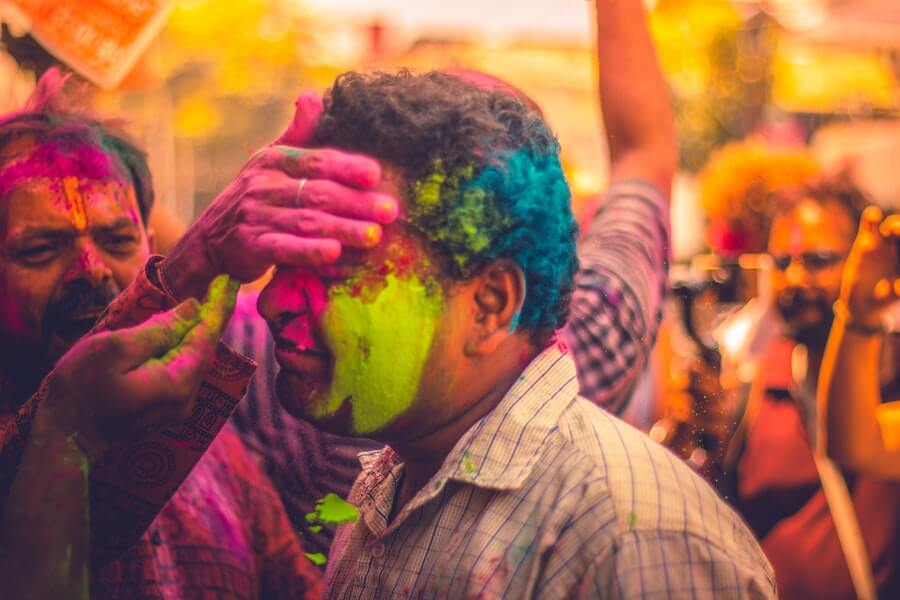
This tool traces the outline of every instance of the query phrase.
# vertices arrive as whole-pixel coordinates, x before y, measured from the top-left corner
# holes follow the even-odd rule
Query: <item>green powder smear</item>
[[[325,496],[317,501],[315,507],[315,512],[309,513],[304,518],[309,522],[319,522],[331,525],[335,525],[354,522],[359,518],[359,510],[352,504],[344,500],[334,493],[330,492]]]
[[[428,285],[414,277],[397,277],[391,273],[385,277],[384,286],[374,298],[352,295],[346,285],[329,290],[329,300],[322,317],[325,340],[334,357],[335,363],[331,386],[313,410],[313,416],[320,418],[335,414],[346,400],[352,405],[352,431],[356,433],[371,433],[383,428],[408,409],[416,398],[423,371],[444,306],[442,292],[439,285]]]

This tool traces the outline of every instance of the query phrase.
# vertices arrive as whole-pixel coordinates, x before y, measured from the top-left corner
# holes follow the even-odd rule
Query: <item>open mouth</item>
[[[284,338],[276,337],[275,342],[275,352],[277,360],[283,369],[309,375],[326,372],[331,367],[331,355],[326,351],[316,348],[307,348]]]
[[[57,336],[66,341],[74,341],[80,338],[88,332],[96,323],[100,313],[98,312],[93,314],[81,316],[61,322],[56,326],[54,330]]]

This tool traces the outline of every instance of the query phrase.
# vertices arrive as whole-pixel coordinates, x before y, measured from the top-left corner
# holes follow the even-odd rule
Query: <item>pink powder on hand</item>
[[[300,95],[295,102],[295,113],[292,121],[288,127],[274,143],[280,145],[303,146],[311,136],[317,125],[320,116],[324,109],[321,97],[314,93],[308,92]]]

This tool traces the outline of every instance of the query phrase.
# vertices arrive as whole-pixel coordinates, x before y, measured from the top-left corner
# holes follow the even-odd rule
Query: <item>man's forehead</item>
[[[73,227],[83,229],[95,226],[104,226],[125,216],[136,225],[141,225],[139,209],[133,187],[127,182],[115,178],[104,180],[91,180],[68,177],[50,179],[41,177],[21,182],[6,194],[0,207],[5,233],[13,235],[31,227]]]
[[[775,215],[772,224],[770,238],[770,249],[801,251],[811,247],[841,249],[852,241],[854,226],[847,212],[837,200],[821,202],[809,199],[804,199],[787,211]]]
[[[33,136],[28,140],[27,135],[25,140],[15,140],[3,147],[0,158],[0,198],[4,197],[15,187],[25,182],[37,179],[59,179],[67,177],[74,177],[87,180],[102,180],[117,179],[125,182],[128,178],[114,153],[82,140],[61,138],[44,140]]]

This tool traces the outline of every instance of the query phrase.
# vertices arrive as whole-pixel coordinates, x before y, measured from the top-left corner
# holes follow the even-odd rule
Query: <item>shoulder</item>
[[[617,535],[638,531],[651,532],[655,535],[680,535],[705,540],[718,547],[738,549],[751,555],[762,555],[757,543],[737,513],[721,500],[713,488],[673,454],[639,431],[582,398],[578,398],[560,417],[555,435],[556,443],[566,445],[573,454],[580,457],[580,463],[588,465],[596,479],[604,483],[590,489],[595,501],[603,499],[609,503],[615,519]]]

